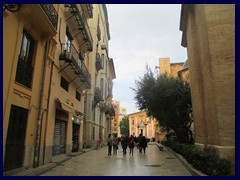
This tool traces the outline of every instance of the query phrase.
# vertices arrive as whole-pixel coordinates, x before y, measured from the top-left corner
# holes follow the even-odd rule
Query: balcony
[[[56,31],[57,29],[58,19],[58,15],[53,5],[51,4],[40,4],[41,7],[45,14],[48,18],[52,25],[55,29]]]
[[[92,18],[93,16],[93,8],[92,4],[81,4],[81,6],[86,15],[87,18]]]
[[[28,65],[23,59],[19,58],[17,67],[16,76],[15,80],[19,83],[29,88],[31,88],[32,84],[32,76],[33,70],[32,66]]]
[[[92,51],[93,47],[93,42],[92,38],[87,21],[86,16],[85,18],[84,10],[83,10],[81,5],[77,4],[65,4],[65,10],[66,22],[73,34],[73,37],[76,37],[76,39],[80,45],[79,47],[84,53],[87,52]]]
[[[64,66],[59,72],[64,71],[73,79],[69,82],[69,84],[73,82],[80,88],[83,90],[85,89],[89,89],[91,86],[91,76],[87,68],[82,60],[79,59],[82,59],[81,53],[78,52],[75,47],[71,44],[70,48],[69,46],[70,52],[67,51],[67,44],[63,44],[65,43],[61,44],[62,53],[60,55],[59,60],[64,61]]]
[[[94,102],[95,106],[103,100],[102,95],[100,88],[96,87],[95,89],[94,96]]]
[[[100,56],[98,52],[96,55],[96,70],[99,71],[101,69],[103,69],[101,57]]]
[[[43,39],[52,37],[56,35],[57,33],[58,18],[58,14],[53,5],[54,4],[23,4],[19,11],[18,10],[19,15],[23,17],[25,21],[26,21],[30,24],[31,24],[37,29],[41,32],[41,35]]]

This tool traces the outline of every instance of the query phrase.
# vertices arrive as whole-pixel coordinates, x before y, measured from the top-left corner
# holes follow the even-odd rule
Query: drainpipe
[[[44,58],[43,62],[44,62],[43,66],[43,70],[42,75],[41,84],[39,96],[39,100],[37,122],[36,138],[34,150],[34,158],[33,167],[35,168],[39,166],[39,155],[40,147],[41,133],[42,115],[41,110],[42,112],[42,104],[44,88],[45,78],[46,70],[47,58],[49,45],[49,41],[46,41],[45,44],[44,54]]]
[[[49,107],[51,91],[52,77],[53,71],[53,67],[54,63],[52,60],[51,65],[50,80],[49,84],[48,93],[48,97],[47,108],[47,112],[46,117],[48,118]],[[44,139],[43,154],[43,164],[45,164],[45,152],[46,148],[47,134],[47,127],[48,123],[46,120],[44,131]]]

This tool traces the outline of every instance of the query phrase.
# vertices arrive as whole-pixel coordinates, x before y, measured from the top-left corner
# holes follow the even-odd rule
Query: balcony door
[[[21,44],[18,61],[16,76],[15,78],[16,82],[17,82],[29,88],[31,88],[32,84],[33,64],[33,59],[34,45],[35,43],[33,39],[30,35],[30,34],[23,30]]]

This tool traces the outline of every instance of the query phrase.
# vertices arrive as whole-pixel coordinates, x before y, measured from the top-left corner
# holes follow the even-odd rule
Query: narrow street
[[[118,152],[117,156],[107,156],[107,147],[105,147],[95,150],[90,151],[86,153],[76,156],[56,167],[40,175],[43,176],[193,176],[185,168],[181,162],[170,152],[164,149],[163,151],[159,151],[158,147],[154,144],[149,144],[145,154],[138,153],[138,149],[135,148],[133,156],[129,154],[129,149],[127,149],[127,155],[123,156],[121,146]]]

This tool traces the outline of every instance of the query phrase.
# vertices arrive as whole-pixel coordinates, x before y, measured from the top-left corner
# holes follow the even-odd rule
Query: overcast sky
[[[127,114],[139,111],[138,110],[134,97],[135,95],[131,88],[135,88],[135,80],[139,80],[139,77],[143,77],[145,70],[147,64],[155,72],[155,66],[159,66],[159,58],[164,57],[170,57],[170,62],[184,62],[187,58],[187,50],[181,46],[181,39],[182,33],[179,29],[180,21],[180,16],[181,4],[107,4],[110,33],[111,38],[109,42],[109,57],[113,58],[115,67],[116,77],[113,87],[113,100],[119,101],[121,106],[127,108]]]

